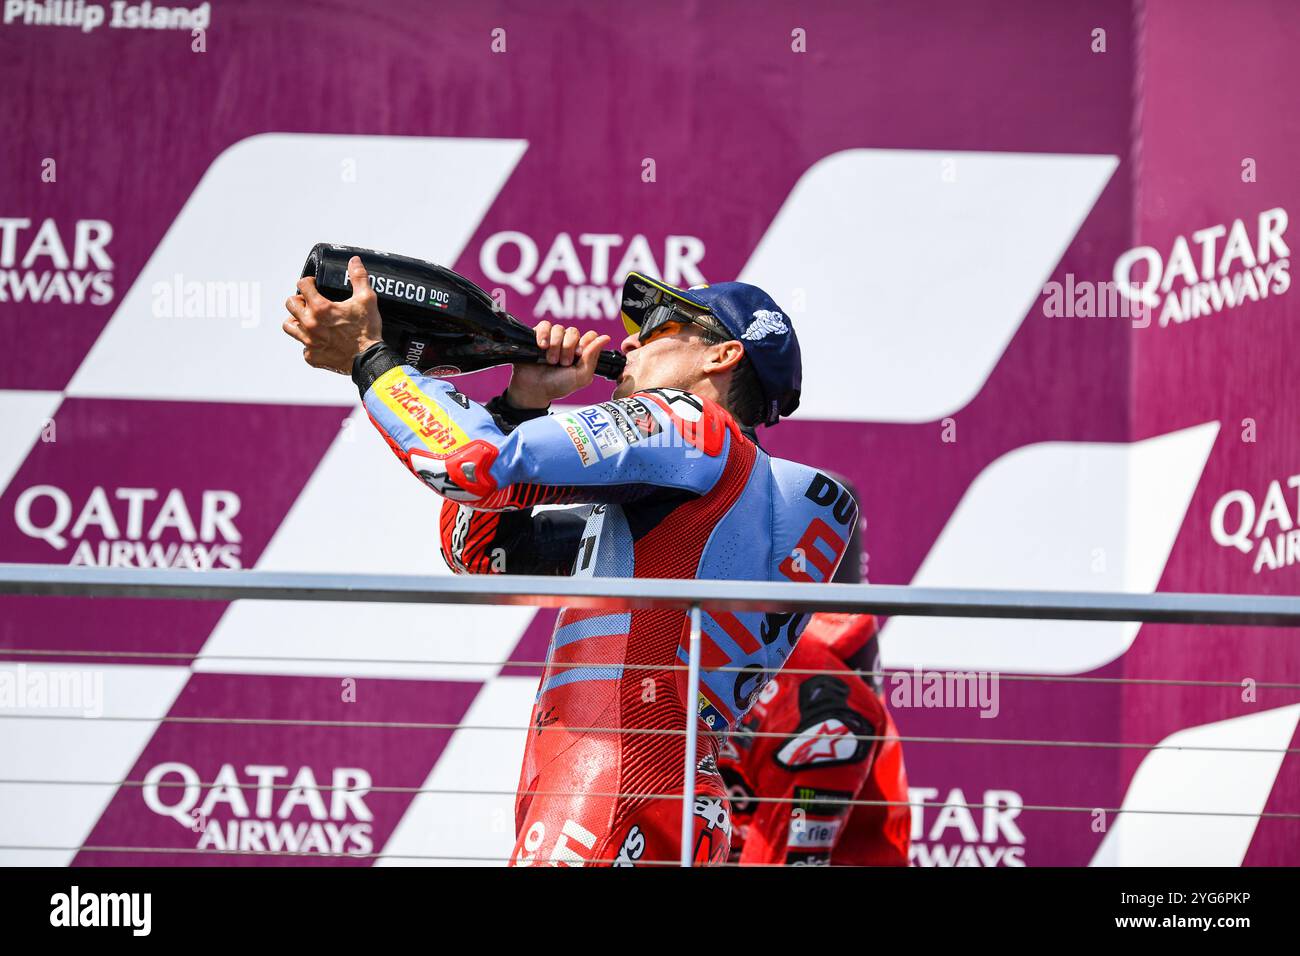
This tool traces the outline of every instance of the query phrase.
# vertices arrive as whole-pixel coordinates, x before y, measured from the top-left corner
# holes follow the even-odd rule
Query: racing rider
[[[323,298],[310,277],[300,280],[283,330],[302,343],[308,364],[352,375],[371,419],[404,465],[445,499],[440,518],[443,556],[455,572],[827,582],[832,578],[858,514],[855,499],[840,483],[811,467],[769,456],[756,442],[752,426],[773,425],[798,407],[801,382],[800,351],[790,320],[761,288],[736,282],[682,290],[634,272],[627,277],[622,300],[627,366],[610,401],[551,415],[548,405],[591,383],[606,336],[542,322],[534,330],[547,362],[515,366],[506,393],[480,406],[447,382],[418,372],[381,341],[377,302],[360,260],[348,263],[353,296],[339,303]],[[680,855],[682,785],[687,614],[678,610],[564,610],[560,612],[533,712],[516,805],[515,864],[671,863]],[[741,718],[791,651],[807,618],[803,614],[717,611],[702,613],[701,752],[696,784],[694,858],[701,863],[726,861],[731,829],[725,786],[717,769],[718,735]],[[582,507],[538,510],[557,503]]]

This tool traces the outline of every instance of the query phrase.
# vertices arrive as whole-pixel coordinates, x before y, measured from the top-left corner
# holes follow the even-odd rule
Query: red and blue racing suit
[[[441,514],[442,552],[455,573],[512,573],[623,577],[830,581],[859,513],[851,493],[814,468],[768,456],[719,405],[682,390],[650,388],[629,397],[556,414],[515,410],[501,396],[484,407],[458,392],[452,383],[422,374],[380,344],[360,357],[354,376],[371,419],[406,466],[445,499]],[[676,862],[680,856],[687,614],[679,610],[563,610],[559,615],[532,714],[517,798],[515,863],[639,865]],[[719,738],[745,713],[791,651],[807,619],[805,614],[715,611],[702,614],[702,679],[697,707],[701,730],[695,806],[695,859],[717,863],[727,860],[731,822],[725,786],[717,769]]]

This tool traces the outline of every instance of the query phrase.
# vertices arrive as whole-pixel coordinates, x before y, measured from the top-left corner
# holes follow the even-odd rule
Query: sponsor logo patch
[[[422,358],[426,343],[422,341],[414,340],[410,340],[408,344],[405,358],[406,364],[414,366],[418,368],[421,357]]]
[[[413,450],[410,457],[411,470],[423,481],[438,494],[453,501],[466,502],[478,500],[481,496],[463,488],[450,476],[444,459],[423,454],[417,450]]]
[[[833,845],[843,821],[839,819],[799,819],[791,818],[790,828],[787,846],[792,849],[820,849],[829,850]]]
[[[646,838],[638,826],[633,825],[630,829],[617,854],[613,866],[618,867],[633,867],[638,860],[643,856],[646,845]]]
[[[769,310],[756,310],[753,314],[754,320],[742,335],[742,339],[749,341],[756,341],[764,338],[770,334],[786,334],[789,330],[782,313]]]
[[[563,413],[553,417],[564,430],[576,451],[584,468],[596,464],[600,459],[594,440],[584,426],[583,421],[573,413]]]
[[[538,713],[534,724],[537,729],[537,736],[540,736],[544,729],[558,722],[560,718],[554,712],[556,708],[553,706],[548,708],[544,713]]]
[[[854,735],[860,732],[846,722],[847,714],[843,720],[838,716],[821,719],[807,726],[794,736],[788,739],[775,756],[776,763],[789,769],[818,765],[832,765],[852,762],[864,756],[866,742],[858,740]]]
[[[612,415],[601,406],[594,406],[579,411],[577,415],[587,427],[602,458],[612,457],[627,449],[627,442],[616,424]]]
[[[698,712],[700,719],[711,729],[726,727],[727,722],[719,710],[701,693],[699,697]]]
[[[830,858],[828,854],[822,853],[791,850],[788,856],[788,865],[795,866],[830,866]]]
[[[661,432],[661,426],[646,404],[637,399],[628,399],[619,404],[626,409],[633,425],[642,437],[651,437]]]
[[[638,443],[645,437],[636,426],[632,418],[632,414],[623,407],[623,403],[601,403],[598,407],[604,410],[621,434],[625,445],[630,445]]]
[[[847,803],[854,798],[854,793],[847,791],[829,790],[805,786],[795,786],[793,793],[793,806],[807,813],[822,816],[832,816],[847,808]]]
[[[420,391],[400,366],[384,374],[374,383],[373,392],[398,418],[407,427],[423,440],[436,453],[449,454],[469,442],[468,436],[434,400]]]
[[[699,422],[703,416],[704,408],[702,401],[696,396],[683,390],[668,388],[652,388],[643,390],[648,394],[656,395],[664,401],[671,412],[683,421],[690,422]]]
[[[694,814],[706,821],[708,830],[720,829],[730,838],[731,832],[731,822],[726,799],[718,797],[696,796],[694,807]]]

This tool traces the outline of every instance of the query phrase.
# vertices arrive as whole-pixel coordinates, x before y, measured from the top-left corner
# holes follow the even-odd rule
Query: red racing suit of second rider
[[[851,493],[817,469],[767,455],[721,406],[683,390],[649,388],[627,398],[555,414],[514,410],[501,396],[484,407],[458,392],[452,383],[421,374],[385,346],[375,345],[360,358],[354,376],[370,417],[404,465],[444,498],[440,526],[444,558],[456,573],[512,573],[623,577],[830,581],[859,514]],[[687,614],[677,610],[563,610],[559,615],[532,714],[517,798],[514,864],[643,864],[677,862],[681,852],[681,771],[684,755]],[[735,725],[789,654],[806,622],[806,614],[703,612],[700,740],[694,855],[700,862],[726,860],[731,830],[726,791],[716,765],[720,735]],[[538,510],[538,506],[561,504],[580,507]]]
[[[873,615],[820,613],[813,616],[785,667],[761,692],[759,699],[723,746],[719,766],[732,798],[733,822],[731,861],[745,864],[909,866],[911,816],[901,742],[885,704],[878,677],[866,678],[861,672],[880,672],[875,620]]]

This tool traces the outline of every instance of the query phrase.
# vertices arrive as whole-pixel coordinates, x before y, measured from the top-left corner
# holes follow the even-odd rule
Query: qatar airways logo
[[[373,852],[372,812],[365,802],[373,783],[369,771],[355,767],[333,767],[325,793],[313,768],[304,765],[295,771],[284,765],[250,764],[243,767],[242,776],[230,762],[222,765],[213,777],[204,777],[195,767],[183,762],[161,762],[148,770],[142,784],[142,798],[149,811],[171,819],[198,836],[197,849],[218,851],[315,853],[337,855],[361,855]]]
[[[504,230],[486,238],[480,250],[479,269],[489,282],[501,287],[492,294],[497,303],[512,312],[502,301],[506,288],[525,296],[536,296],[532,316],[538,320],[617,319],[621,312],[620,293],[626,277],[632,270],[682,288],[706,282],[698,266],[706,254],[703,240],[695,236],[669,235],[657,247],[642,233],[627,238],[615,233],[580,233],[575,237],[566,232],[558,233],[545,250],[527,233]]]
[[[985,790],[977,800],[968,800],[962,788],[950,788],[940,803],[940,789],[911,786],[908,792],[911,805],[911,843],[909,854],[911,865],[931,867],[1024,867],[1026,837],[1016,821],[1024,808],[1024,800],[1018,792],[1010,790]]]
[[[1289,220],[1285,209],[1278,207],[1260,213],[1250,227],[1241,219],[1200,229],[1187,236],[1177,236],[1165,255],[1154,246],[1140,246],[1124,252],[1114,265],[1114,280],[1121,293],[1131,301],[1159,311],[1159,325],[1179,324],[1282,294],[1289,289],[1289,248],[1283,237]]]
[[[1235,489],[1221,496],[1211,511],[1210,524],[1212,536],[1221,547],[1231,547],[1246,555],[1253,555],[1252,570],[1256,575],[1265,570],[1277,570],[1300,562],[1300,491],[1300,473],[1284,479],[1295,504],[1294,513],[1283,490],[1281,480],[1272,480],[1259,500],[1247,489]]]
[[[113,261],[107,249],[114,232],[110,222],[95,219],[77,220],[70,226],[65,223],[61,229],[55,219],[47,218],[35,225],[31,218],[0,217],[0,303],[48,304],[52,303],[105,305],[113,300]]]
[[[74,566],[156,568],[207,570],[215,568],[239,569],[241,534],[234,521],[241,509],[240,497],[231,490],[204,490],[196,501],[177,488],[118,487],[111,490],[97,485],[83,498],[75,498],[57,485],[36,485],[26,488],[15,501],[14,520],[23,535],[42,540]]]

